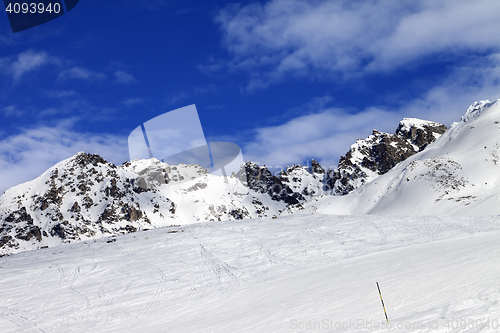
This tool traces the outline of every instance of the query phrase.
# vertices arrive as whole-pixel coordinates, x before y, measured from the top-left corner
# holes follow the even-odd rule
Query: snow
[[[408,132],[412,128],[417,128],[424,129],[426,125],[427,126],[441,126],[439,125],[441,124],[430,121],[420,119],[416,118],[404,118],[399,124],[399,129],[404,132]]]
[[[483,110],[498,102],[499,101],[491,102],[488,100],[483,100],[481,101],[477,101],[472,104],[468,109],[465,114],[461,119],[461,121],[466,122],[470,120],[474,117],[476,117],[480,115]]]
[[[37,332],[304,332],[378,331],[428,332],[426,325],[438,325],[434,332],[494,332],[493,325],[500,320],[499,249],[500,228],[499,217],[417,217],[297,215],[286,217],[205,223],[158,229],[116,237],[28,252],[0,258],[0,320],[2,331]],[[379,282],[392,329],[384,325],[385,319],[375,282]],[[461,318],[476,326],[471,329],[448,329],[445,324],[460,325]],[[479,329],[479,320],[485,325],[489,319],[490,328]],[[339,325],[350,325],[350,329],[340,329]],[[403,325],[414,325],[407,329]]]

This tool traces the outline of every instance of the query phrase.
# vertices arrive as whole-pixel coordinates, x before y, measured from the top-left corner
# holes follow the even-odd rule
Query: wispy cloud
[[[115,77],[115,83],[122,84],[129,84],[137,82],[137,81],[134,76],[122,70],[119,70],[114,73]]]
[[[288,78],[297,78],[315,80],[350,77],[369,72],[387,72],[433,55],[446,53],[450,57],[471,53],[500,51],[500,21],[496,15],[500,10],[500,2],[487,0],[469,1],[460,0],[382,1],[375,0],[362,2],[314,0],[271,0],[264,4],[236,5],[229,6],[219,12],[216,21],[222,31],[224,44],[232,57],[229,61],[213,60],[201,69],[207,71],[224,69],[231,72],[245,72],[249,74],[248,91],[264,88]]]
[[[87,69],[80,66],[74,66],[73,62],[50,54],[45,51],[37,51],[30,49],[13,56],[0,58],[0,74],[11,76],[15,86],[27,75],[41,70],[45,68],[49,68],[55,72],[59,72],[58,79],[61,81],[75,79],[87,81],[100,81],[106,79],[107,75],[100,72]],[[128,83],[136,81],[131,75],[123,71],[115,72],[116,82],[121,83]],[[48,97],[55,97],[60,98],[75,93],[70,90],[61,91],[48,91],[44,94]],[[43,74],[47,74],[46,70]]]
[[[177,1],[175,0],[151,0],[138,2],[134,1],[128,0],[128,3],[130,7],[137,10],[137,8],[144,8],[150,10],[158,10],[162,7],[173,5],[171,4]]]
[[[65,70],[59,74],[59,79],[62,80],[75,79],[79,79],[89,81],[97,81],[106,79],[106,75],[103,73],[96,72],[80,67],[76,66],[69,69]]]
[[[121,103],[127,107],[132,107],[138,105],[140,105],[144,103],[144,99],[142,98],[129,98],[125,100],[121,102]]]
[[[345,154],[356,139],[365,137],[371,134],[374,124],[381,126],[381,130],[386,128],[397,127],[399,115],[375,108],[371,108],[356,114],[351,114],[342,109],[326,109],[314,114],[298,117],[291,120],[281,125],[261,128],[256,129],[253,140],[243,146],[245,159],[275,167],[279,166],[283,167],[303,162],[308,159],[314,158],[329,167],[337,165],[339,156]]]
[[[28,73],[36,71],[45,66],[49,64],[58,62],[58,59],[49,55],[47,52],[43,51],[37,52],[31,49],[26,51],[19,53],[16,58],[12,58],[6,57],[0,59],[0,68],[3,73],[11,76],[15,84],[24,76]]]
[[[454,71],[431,86],[422,95],[406,101],[401,101],[401,106],[395,110],[406,117],[418,117],[443,123],[448,126],[455,121],[459,121],[460,117],[464,114],[468,106],[477,100],[485,100],[483,99],[495,100],[500,98],[500,53],[490,55],[484,58],[480,58],[461,67],[456,67]]]
[[[22,53],[18,55],[17,60],[12,63],[12,69],[14,80],[18,80],[26,73],[35,70],[39,68],[45,64],[48,63],[50,58],[46,52],[41,52],[37,53],[31,50]]]
[[[8,45],[12,45],[17,43],[20,38],[19,34],[4,33],[6,32],[4,30],[3,33],[0,33],[0,45],[4,45],[2,46]]]
[[[167,105],[174,105],[186,100],[192,97],[194,95],[190,92],[186,91],[177,91],[179,92],[171,93],[165,98]]]
[[[215,93],[218,89],[212,84],[204,86],[193,86],[188,90],[179,91],[171,93],[165,98],[165,102],[169,105],[174,105],[187,100],[211,93]]]
[[[16,117],[20,117],[24,115],[24,111],[20,109],[19,109],[17,105],[10,105],[5,107],[4,107],[2,111],[3,111],[2,113],[7,117],[12,117],[12,116]]]
[[[52,98],[62,98],[71,97],[76,95],[76,92],[72,90],[49,90],[51,91],[46,91],[44,92],[44,96]]]
[[[68,119],[72,122],[80,121],[89,122],[106,122],[116,120],[117,116],[117,109],[108,107],[99,106],[84,98],[78,97],[79,98],[67,99],[63,99],[60,104],[31,112],[38,120],[44,123],[64,119]]]

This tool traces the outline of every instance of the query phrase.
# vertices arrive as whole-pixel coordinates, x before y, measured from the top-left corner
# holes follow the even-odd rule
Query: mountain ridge
[[[155,159],[129,161],[117,166],[106,161],[100,156],[82,152],[55,165],[36,179],[9,189],[0,198],[0,255],[20,252],[32,249],[162,227],[206,221],[215,221],[279,216],[280,214],[307,213],[323,211],[331,214],[346,213],[346,205],[337,211],[326,208],[332,205],[329,199],[344,203],[343,197],[356,198],[358,191],[364,192],[366,185],[383,176],[411,157],[424,152],[447,131],[445,125],[413,118],[405,118],[399,124],[394,134],[380,132],[376,130],[366,139],[358,139],[345,156],[341,156],[338,168],[326,170],[313,159],[309,167],[293,165],[274,175],[265,167],[247,161],[239,173],[227,178],[228,184],[221,177],[210,174],[200,166],[181,164],[176,166],[165,164]],[[476,108],[487,107],[489,102],[474,104]],[[473,112],[468,112],[464,117],[474,118]]]

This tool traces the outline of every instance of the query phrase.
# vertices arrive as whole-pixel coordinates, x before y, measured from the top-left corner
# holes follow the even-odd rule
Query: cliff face
[[[441,136],[448,129],[444,125],[428,121],[425,121],[413,118],[406,118],[400,122],[394,134],[383,133],[376,130],[367,138],[362,140],[357,140],[346,155],[341,157],[337,169],[328,171],[326,183],[333,192],[339,195],[344,195],[369,182],[392,169],[394,166],[420,151],[424,150],[427,146]]]

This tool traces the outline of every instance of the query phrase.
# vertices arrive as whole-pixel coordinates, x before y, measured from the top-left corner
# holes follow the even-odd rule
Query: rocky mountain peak
[[[433,122],[412,118],[405,118],[400,123],[394,134],[385,133],[374,130],[372,134],[365,139],[359,139],[351,147],[350,151],[340,158],[338,168],[328,172],[328,178],[326,182],[333,192],[340,195],[344,195],[363,185],[390,170],[397,164],[420,151],[424,150],[429,144],[433,142],[447,130],[446,126]]]
[[[111,167],[115,165],[104,160],[100,155],[87,153],[83,151],[78,153],[68,160],[68,165],[73,163],[81,167],[85,167],[90,165],[97,166],[99,165],[97,164],[105,164]]]
[[[252,162],[246,162],[242,169],[245,173],[243,176],[241,173],[237,176],[241,178],[246,178],[246,184],[248,188],[260,193],[269,195],[272,199],[272,200],[284,202],[288,204],[297,204],[306,200],[301,194],[293,191],[286,183],[283,178],[274,175],[264,166],[259,166]]]
[[[446,126],[441,124],[429,121],[424,121],[419,119],[413,118],[404,118],[399,124],[398,128],[396,130],[395,134],[413,145],[415,150],[422,151],[429,144],[436,140],[435,139],[441,135],[447,130]]]
[[[324,174],[325,172],[325,171],[316,160],[312,159],[311,161],[311,165],[310,169],[312,173],[320,174]]]
[[[150,227],[151,223],[145,211],[157,208],[158,214],[162,208],[162,214],[168,215],[175,205],[166,198],[152,198],[155,189],[140,189],[133,181],[136,175],[121,169],[96,154],[80,153],[57,164],[35,180],[23,185],[17,193],[10,191],[3,196],[0,205],[0,238],[3,248],[0,247],[0,255],[4,252],[18,251],[31,248],[36,245],[70,242],[106,235],[122,234]]]

